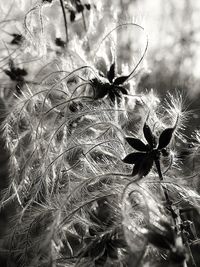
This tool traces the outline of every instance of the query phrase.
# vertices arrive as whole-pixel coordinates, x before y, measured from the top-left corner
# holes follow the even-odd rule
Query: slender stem
[[[177,228],[177,215],[173,209],[172,207],[172,203],[170,199],[166,188],[162,185],[162,186],[164,193],[165,197],[168,207],[169,211],[170,210],[174,223],[175,227]],[[159,160],[155,160],[155,162],[158,174],[161,181],[163,181],[163,177],[160,166],[160,162]],[[176,229],[177,232],[178,229]]]
[[[83,23],[85,31],[87,31],[86,23],[84,13],[84,11],[82,11],[82,15]]]
[[[68,34],[68,30],[67,21],[64,5],[63,0],[60,0],[60,4],[62,9],[64,21],[65,27],[66,39],[66,43],[68,43],[69,39]]]
[[[197,266],[194,259],[190,246],[188,240],[186,243],[186,246],[188,250],[190,256],[191,266],[192,267],[197,267]]]
[[[169,197],[169,195],[166,188],[162,185],[162,186],[166,200],[168,207],[169,211],[170,210],[174,224],[175,228],[176,236],[177,237],[176,240],[178,244],[178,245],[182,246],[183,244],[183,240],[182,238],[180,226],[181,220],[180,216],[177,215],[174,210],[172,206],[172,203]],[[156,161],[155,159],[155,163],[160,180],[162,181],[164,180],[163,177],[162,172],[160,166],[160,162],[158,158]],[[191,250],[188,243],[187,247],[190,255],[190,258],[193,264],[193,267],[196,267],[193,256],[191,252]],[[188,261],[184,260],[183,265],[183,267],[187,267],[187,262]]]

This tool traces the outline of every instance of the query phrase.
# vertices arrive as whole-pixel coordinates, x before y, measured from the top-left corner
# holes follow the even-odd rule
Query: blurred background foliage
[[[193,118],[191,121],[192,127],[199,127],[200,117],[199,101],[200,97],[200,54],[199,50],[200,40],[200,24],[199,20],[200,8],[200,2],[192,0],[174,1],[164,1],[160,0],[150,1],[149,0],[127,1],[120,1],[123,12],[122,11],[122,16],[128,13],[128,17],[134,16],[136,21],[141,22],[148,34],[149,40],[148,52],[146,58],[147,64],[139,84],[139,89],[141,90],[154,88],[157,93],[161,96],[165,96],[167,91],[169,91],[173,94],[177,90],[181,91],[186,100],[189,109],[194,110]]]

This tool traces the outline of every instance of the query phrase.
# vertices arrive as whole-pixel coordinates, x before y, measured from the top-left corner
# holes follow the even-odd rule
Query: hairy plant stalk
[[[177,215],[174,210],[172,206],[172,203],[170,199],[167,191],[165,187],[162,184],[162,186],[164,193],[167,205],[167,207],[171,213],[173,221],[174,221],[174,225],[176,230],[176,232],[178,232],[177,225]],[[158,174],[161,181],[165,180],[163,178],[162,172],[160,166],[160,162],[161,161],[157,160],[155,162]]]
[[[68,30],[67,21],[66,14],[64,6],[63,0],[60,0],[60,4],[62,9],[64,21],[65,27],[66,39],[66,43],[68,43],[69,39],[68,34]]]
[[[87,31],[86,23],[84,13],[84,11],[82,11],[82,15],[83,23],[85,31]]]
[[[178,216],[176,212],[174,210],[172,206],[172,203],[169,197],[169,195],[166,188],[162,185],[162,187],[165,197],[167,205],[168,210],[172,213],[171,214],[174,224],[174,228],[176,236],[176,243],[179,247],[183,247],[183,241],[181,233],[180,225],[181,221],[180,216]],[[160,162],[158,158],[155,162],[158,174],[161,181],[163,181],[164,180],[161,169],[160,164]],[[183,267],[187,267],[187,263],[186,260],[184,260],[183,265]],[[193,259],[193,258],[190,248],[188,251],[190,255],[190,258]]]
[[[186,241],[186,246],[190,256],[191,267],[197,267],[196,263],[195,262],[194,257],[193,257],[191,249],[188,241]]]

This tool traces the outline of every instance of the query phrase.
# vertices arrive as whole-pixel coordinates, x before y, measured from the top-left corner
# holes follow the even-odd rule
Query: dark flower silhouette
[[[10,77],[11,80],[16,81],[22,81],[24,80],[24,76],[28,75],[27,74],[27,71],[25,69],[17,68],[14,66],[14,63],[12,59],[10,59],[9,62],[9,66],[10,70],[4,70],[5,74]]]
[[[145,144],[140,140],[136,138],[128,137],[125,138],[126,140],[132,147],[141,152],[134,152],[127,155],[123,160],[124,163],[130,164],[134,164],[134,166],[132,174],[133,176],[138,175],[141,177],[146,176],[150,171],[152,167],[154,162],[155,162],[158,171],[160,171],[160,165],[158,164],[160,157],[160,155],[167,156],[168,154],[166,148],[170,142],[174,131],[175,127],[165,129],[161,134],[157,144],[156,138],[153,134],[149,126],[145,123],[143,129],[144,136],[147,142],[147,144]]]
[[[26,70],[22,68],[16,68],[12,59],[10,59],[9,62],[9,69],[5,69],[4,72],[11,80],[16,82],[16,90],[18,94],[21,94],[21,89],[25,82],[24,76],[27,76],[28,74]]]
[[[108,95],[108,96],[113,103],[116,97],[119,101],[121,99],[121,95],[123,94],[126,95],[128,94],[127,89],[125,89],[122,85],[128,78],[128,76],[122,76],[115,78],[115,62],[112,64],[111,64],[110,68],[105,77],[101,72],[100,75],[104,78],[106,78],[107,81],[102,80],[97,78],[94,78],[91,80],[92,86],[93,87],[95,92],[94,97],[96,99],[100,99]]]
[[[12,34],[13,38],[10,43],[12,45],[21,45],[23,43],[24,39],[24,37],[20,34],[16,34],[14,33]]]
[[[64,41],[60,38],[56,38],[55,40],[55,44],[60,47],[64,48],[66,46],[66,42]]]

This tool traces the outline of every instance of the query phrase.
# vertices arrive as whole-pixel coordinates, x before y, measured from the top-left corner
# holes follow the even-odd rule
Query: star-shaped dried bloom
[[[171,140],[175,127],[171,128],[168,128],[163,131],[160,136],[158,142],[157,141],[149,126],[145,123],[143,129],[144,136],[147,142],[147,144],[144,143],[140,140],[136,138],[128,137],[125,138],[127,142],[128,142],[130,146],[140,152],[134,152],[127,155],[123,160],[124,163],[130,164],[134,164],[134,166],[132,174],[133,176],[138,175],[141,177],[148,175],[153,166],[153,163],[159,160],[160,159],[160,155],[166,156],[166,148],[169,144]]]
[[[108,95],[108,96],[113,103],[116,97],[119,101],[120,100],[122,95],[126,95],[128,94],[127,89],[126,89],[122,86],[124,82],[128,79],[128,76],[125,76],[115,77],[115,61],[113,64],[112,63],[108,72],[107,70],[106,76],[101,73],[101,76],[106,79],[105,81],[97,78],[93,78],[91,81],[92,87],[93,87],[95,91],[95,95],[94,98],[96,99],[100,99]]]

